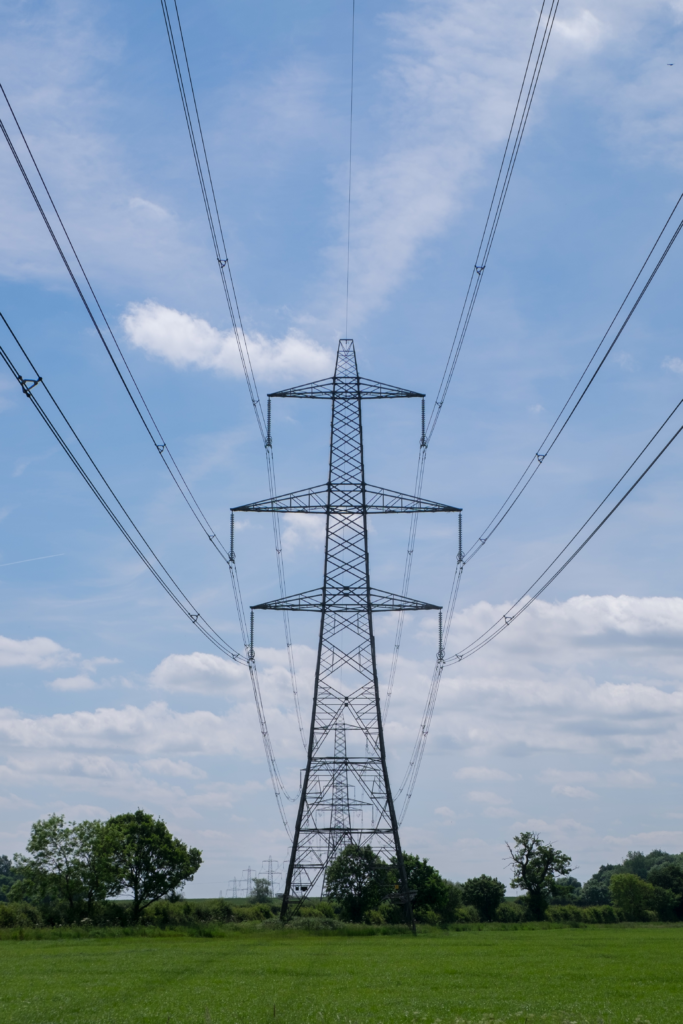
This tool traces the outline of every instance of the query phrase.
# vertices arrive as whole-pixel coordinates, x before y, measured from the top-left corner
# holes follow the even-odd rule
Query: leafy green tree
[[[252,889],[249,898],[250,902],[257,904],[265,904],[270,902],[272,897],[271,884],[267,879],[259,878],[254,878],[252,881]]]
[[[120,892],[122,884],[121,874],[116,863],[114,837],[103,823],[98,821],[66,822],[63,815],[54,814],[33,824],[27,848],[29,857],[15,857],[15,868],[21,876],[12,889],[12,898],[40,904],[73,922],[86,915],[92,918],[106,899]]]
[[[7,902],[9,898],[9,893],[12,887],[18,879],[18,873],[10,858],[5,855],[0,855],[0,902]]]
[[[376,909],[388,893],[387,866],[369,845],[348,844],[330,865],[326,873],[325,890],[327,898],[341,907],[343,915],[351,921],[360,922],[367,911]]]
[[[559,905],[576,904],[582,901],[583,892],[583,888],[581,884],[576,878],[569,877],[560,882],[556,883],[554,896],[550,900],[551,904]]]
[[[618,865],[607,864],[601,866],[599,870],[582,886],[580,898],[581,905],[603,906],[611,903],[610,881],[613,874],[619,870]]]
[[[123,814],[110,818],[105,827],[112,836],[115,844],[117,865],[122,879],[121,891],[128,890],[132,895],[132,920],[138,923],[142,911],[153,902],[179,892],[194,875],[202,863],[201,850],[191,848],[171,834],[164,822],[139,809],[135,812]]]
[[[436,914],[445,923],[453,919],[457,908],[461,903],[460,889],[451,882],[443,878],[437,869],[428,863],[427,859],[403,852],[403,858],[409,891],[414,893],[412,904],[413,912],[418,920],[430,914]],[[397,885],[399,881],[399,876],[397,860],[393,857],[391,863],[392,868],[391,875],[392,882]]]
[[[543,843],[539,835],[529,831],[514,837],[514,847],[507,844],[513,869],[511,887],[521,889],[526,892],[527,905],[529,914],[532,918],[538,920],[542,919],[550,898],[556,893],[557,877],[569,875],[571,868],[571,858],[557,849],[550,843]]]
[[[678,917],[683,917],[683,871],[675,861],[660,863],[648,871],[647,880],[656,887],[669,891],[673,896],[672,910]]]
[[[646,911],[651,908],[654,896],[654,887],[634,873],[620,873],[613,874],[610,884],[612,902],[625,913],[627,919],[634,921],[643,920],[646,916]]]
[[[465,904],[474,906],[483,921],[493,921],[496,910],[506,893],[506,886],[496,878],[483,874],[480,876],[469,879],[465,882],[462,892],[462,897]]]

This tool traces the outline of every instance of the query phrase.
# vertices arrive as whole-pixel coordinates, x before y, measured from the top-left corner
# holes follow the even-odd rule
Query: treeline
[[[172,836],[164,822],[140,810],[101,821],[65,822],[64,816],[53,815],[32,825],[26,855],[16,854],[13,859],[0,856],[0,901],[15,908],[14,914],[22,913],[31,920],[49,925],[91,921],[116,923],[117,906],[110,901],[123,894],[128,897],[124,914],[132,924],[138,923],[144,911],[157,901],[178,899],[186,882],[192,879],[202,862],[201,852]],[[10,912],[0,904],[0,923]]]
[[[101,822],[67,823],[57,814],[33,825],[26,856],[0,857],[0,927],[90,924],[101,926],[147,925],[163,928],[278,920],[281,906],[265,879],[256,879],[248,905],[231,903],[227,900],[183,900],[182,889],[201,865],[201,853],[172,836],[163,822],[140,810]],[[403,859],[416,923],[445,927],[458,923],[495,922],[511,923],[532,920],[614,923],[621,921],[675,921],[683,918],[683,854],[630,852],[619,865],[606,864],[583,885],[571,876],[571,858],[532,832],[523,832],[508,845],[513,887],[521,895],[507,899],[505,883],[484,873],[459,884],[444,878],[427,860],[406,852]],[[399,925],[405,921],[397,860],[386,863],[369,847],[348,845],[331,864],[326,875],[326,898],[306,900],[294,913],[302,926],[336,927],[335,921],[373,925]]]

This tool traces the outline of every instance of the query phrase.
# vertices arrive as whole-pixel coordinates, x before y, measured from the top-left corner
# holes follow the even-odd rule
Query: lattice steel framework
[[[343,338],[339,343],[334,377],[274,393],[268,397],[327,399],[332,402],[329,472],[327,484],[242,506],[233,511],[297,512],[325,514],[327,520],[323,587],[253,606],[257,609],[321,612],[321,617],[308,754],[281,911],[285,918],[292,905],[317,892],[324,892],[326,867],[347,844],[370,845],[387,862],[396,857],[400,886],[391,897],[404,904],[407,921],[412,924],[410,900],[386,762],[372,617],[374,612],[439,609],[435,605],[379,590],[370,586],[367,516],[375,513],[454,512],[457,508],[369,485],[365,482],[361,406],[364,399],[425,397],[416,392],[359,377],[353,340]]]

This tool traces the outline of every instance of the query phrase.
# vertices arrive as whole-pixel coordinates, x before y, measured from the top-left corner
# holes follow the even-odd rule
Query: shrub
[[[480,919],[477,909],[473,906],[462,906],[457,909],[455,917],[455,921],[459,923],[478,923]]]
[[[8,902],[6,903],[0,903],[0,927],[32,927],[41,926],[43,923],[39,910],[34,906],[25,902]]]
[[[525,908],[516,901],[502,901],[496,909],[494,917],[495,920],[502,923],[514,923],[523,920],[525,916]]]
[[[465,903],[476,907],[481,920],[486,921],[494,920],[495,913],[505,894],[505,885],[497,879],[487,875],[483,874],[475,878],[468,879],[463,887],[462,896]]]

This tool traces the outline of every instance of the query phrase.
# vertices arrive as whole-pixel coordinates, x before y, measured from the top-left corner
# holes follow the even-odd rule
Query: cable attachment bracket
[[[228,265],[228,258],[223,259],[217,256],[217,260],[220,268],[223,269]]]
[[[192,613],[188,615],[190,619],[194,624],[196,624],[201,614],[197,613]]]
[[[163,444],[156,444],[159,454],[163,454],[166,448],[166,443],[161,443]]]
[[[506,615],[503,616],[505,623],[506,627],[508,625],[514,620],[514,616],[510,616],[506,614]]]
[[[545,458],[547,453],[541,454],[543,453],[536,453],[536,457],[540,465],[542,463]]]
[[[33,388],[42,382],[43,378],[39,377],[36,379],[25,379],[21,377],[17,377],[19,382],[25,395],[29,397]]]
[[[474,270],[480,277],[486,266],[485,264],[481,265],[476,265],[475,263]]]

